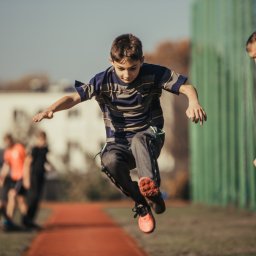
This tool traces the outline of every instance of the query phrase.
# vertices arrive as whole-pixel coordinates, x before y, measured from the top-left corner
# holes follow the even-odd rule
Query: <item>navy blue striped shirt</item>
[[[163,128],[164,120],[162,110],[160,103],[160,98],[163,89],[175,94],[179,94],[179,87],[186,82],[187,78],[167,68],[162,66],[144,63],[141,67],[140,71],[136,79],[131,84],[126,84],[119,79],[115,72],[114,68],[110,67],[104,71],[95,75],[87,84],[77,81],[75,83],[75,87],[81,98],[81,101],[85,101],[95,97],[102,111],[105,124],[107,141],[130,138],[137,132],[145,130],[150,126],[155,126],[159,128]]]

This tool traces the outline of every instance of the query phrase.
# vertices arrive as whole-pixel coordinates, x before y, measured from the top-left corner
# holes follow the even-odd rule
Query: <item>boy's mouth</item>
[[[124,79],[123,77],[122,81],[126,83],[130,83],[134,80],[130,79]]]

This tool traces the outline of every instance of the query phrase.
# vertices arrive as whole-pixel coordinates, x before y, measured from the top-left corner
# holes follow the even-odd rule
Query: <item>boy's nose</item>
[[[126,80],[127,79],[130,77],[130,73],[128,71],[124,71],[123,76]]]

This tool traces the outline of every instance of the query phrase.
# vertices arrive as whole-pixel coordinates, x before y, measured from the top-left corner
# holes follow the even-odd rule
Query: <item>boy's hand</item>
[[[34,121],[32,122],[39,122],[43,119],[49,119],[53,118],[53,111],[51,110],[47,110],[43,111],[35,115],[32,120]]]
[[[198,102],[191,102],[189,105],[187,111],[186,109],[186,114],[189,119],[191,119],[192,122],[198,123],[198,121],[200,121],[200,125],[203,125],[203,122],[207,120],[207,116],[206,113]]]

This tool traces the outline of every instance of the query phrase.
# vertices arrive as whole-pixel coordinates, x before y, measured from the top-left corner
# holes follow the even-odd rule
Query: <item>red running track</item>
[[[35,238],[25,256],[117,256],[146,256],[146,253],[138,247],[134,240],[125,233],[103,210],[103,205],[99,204],[91,204],[54,204],[48,206],[52,209],[52,213],[45,225],[45,229]]]

